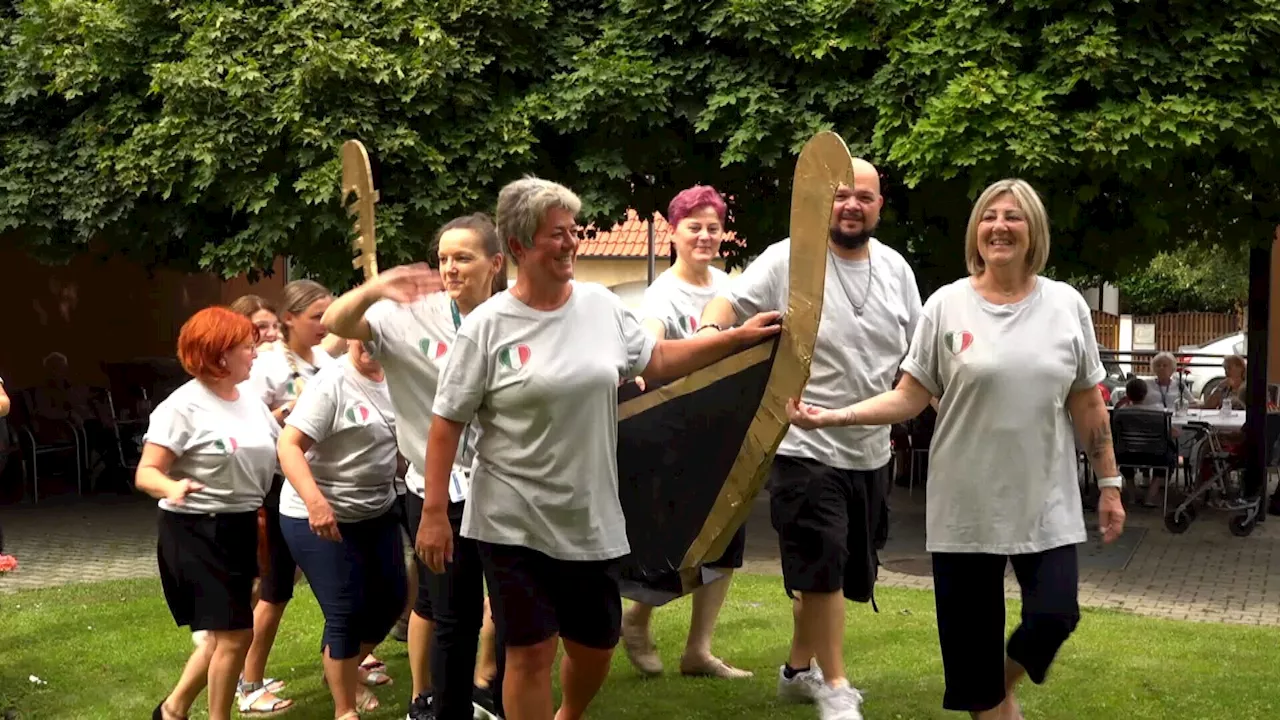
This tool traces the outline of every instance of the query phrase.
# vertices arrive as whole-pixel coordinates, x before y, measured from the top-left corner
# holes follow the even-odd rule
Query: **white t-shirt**
[[[618,496],[617,445],[617,389],[620,381],[636,377],[648,364],[656,341],[615,294],[597,283],[573,282],[569,300],[557,310],[541,311],[530,308],[505,291],[477,308],[463,323],[435,399],[434,414],[460,422],[478,421],[480,429],[470,497],[463,516],[462,535],[480,541],[526,547],[561,560],[588,561],[618,558],[630,552],[624,518]]]
[[[395,420],[386,383],[373,381],[360,374],[346,358],[321,370],[310,382],[286,422],[317,442],[305,455],[317,485],[329,502],[338,522],[356,522],[378,516],[387,510],[395,500],[394,482],[397,463]],[[280,515],[303,519],[308,517],[306,505],[291,483],[286,482],[281,492]]]
[[[696,331],[703,310],[708,303],[724,290],[729,281],[729,276],[718,268],[710,267],[711,283],[708,287],[692,285],[678,278],[670,268],[661,273],[644,292],[641,311],[643,317],[656,319],[664,323],[666,339],[681,339],[691,337]]]
[[[298,399],[300,390],[322,369],[337,363],[320,344],[312,348],[314,365],[288,350],[284,343],[280,342],[259,351],[252,368],[249,381],[270,409],[275,410],[285,403]],[[296,366],[296,374],[291,364],[291,359]]]
[[[808,382],[802,393],[801,401],[827,408],[843,407],[891,390],[900,364],[906,353],[920,315],[921,300],[913,271],[897,251],[873,238],[869,240],[870,261],[849,261],[836,256],[828,247],[823,300]],[[791,427],[777,450],[778,454],[815,460],[833,468],[865,471],[879,469],[890,461],[890,426],[871,427],[836,427],[808,430]],[[740,323],[759,312],[788,310],[790,239],[771,245],[737,277],[731,279],[723,296],[732,304]],[[855,312],[855,304],[863,309],[862,315]]]
[[[927,552],[1028,554],[1085,541],[1086,535],[1077,480],[1075,431],[1065,404],[1071,391],[1093,388],[1107,375],[1098,351],[1089,307],[1079,292],[1067,284],[1041,277],[1031,295],[1016,304],[994,305],[981,297],[967,277],[947,285],[929,298],[903,369],[941,400],[931,447],[926,505]]]
[[[1145,380],[1148,391],[1141,404],[1143,406],[1173,410],[1180,395],[1188,408],[1192,400],[1189,388],[1184,383],[1180,386],[1177,377],[1172,377],[1168,386],[1161,386],[1155,378]]]
[[[365,318],[371,330],[372,341],[367,344],[369,351],[383,367],[398,425],[397,439],[401,453],[410,464],[405,479],[406,488],[420,498],[424,496],[424,466],[427,450],[427,437],[432,415],[431,410],[440,376],[449,360],[457,331],[454,319],[452,302],[446,292],[436,292],[405,306],[386,299],[377,302],[366,311]],[[454,464],[469,468],[474,454],[476,428],[472,427],[466,433],[467,443],[460,443]]]
[[[189,479],[205,484],[205,489],[187,496],[182,505],[173,505],[163,498],[158,503],[162,509],[180,513],[233,513],[257,511],[278,469],[276,449],[279,427],[269,411],[246,383],[239,385],[239,399],[229,402],[217,396],[198,380],[192,379],[180,386],[152,411],[144,440],[172,451],[177,456],[168,475],[176,480]]]

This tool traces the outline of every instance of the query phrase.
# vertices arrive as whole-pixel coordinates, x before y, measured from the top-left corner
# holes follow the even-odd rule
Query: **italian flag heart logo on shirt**
[[[435,360],[444,356],[448,350],[447,344],[427,338],[420,340],[420,349],[430,359]]]
[[[697,330],[698,326],[698,322],[697,319],[691,316],[681,316],[679,319],[679,324],[682,330],[687,333],[691,333]]]
[[[944,336],[944,343],[949,350],[954,354],[958,354],[969,348],[972,344],[974,337],[969,331],[947,332]]]
[[[498,360],[501,365],[512,370],[518,370],[526,365],[530,359],[531,353],[528,346],[522,344],[507,346],[501,349],[498,354]]]
[[[238,444],[234,437],[227,437],[218,439],[214,441],[213,445],[220,451],[228,455],[232,454],[238,449]]]
[[[370,415],[368,408],[362,404],[358,404],[346,410],[346,416],[349,421],[355,423],[363,424],[367,422]]]

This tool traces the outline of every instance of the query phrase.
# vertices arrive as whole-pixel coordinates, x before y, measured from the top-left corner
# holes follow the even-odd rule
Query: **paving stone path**
[[[1165,530],[1157,511],[1131,508],[1127,533],[1115,547],[1102,549],[1095,536],[1081,548],[1081,603],[1087,606],[1119,609],[1146,615],[1201,621],[1280,626],[1280,518],[1270,518],[1247,539],[1230,535],[1224,515],[1211,511],[1203,512],[1187,533],[1174,536]],[[19,557],[20,569],[0,578],[0,594],[33,588],[116,579],[156,576],[155,541],[156,510],[154,502],[138,496],[101,495],[82,498],[58,497],[34,504],[0,506],[0,527],[4,528],[6,552]],[[932,589],[928,557],[923,548],[923,493],[918,489],[912,498],[896,487],[891,498],[893,511],[890,542],[883,554],[882,585]],[[776,537],[770,525],[767,494],[757,499],[748,523],[747,571],[780,575]],[[1010,570],[1005,584],[1010,597],[1016,597],[1017,586]]]

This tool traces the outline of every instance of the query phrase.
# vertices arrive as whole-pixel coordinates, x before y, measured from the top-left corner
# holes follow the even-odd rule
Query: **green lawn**
[[[78,586],[0,596],[0,717],[30,719],[146,718],[177,677],[191,647],[190,636],[172,626],[156,579]],[[1026,687],[1021,695],[1027,719],[1112,718],[1128,720],[1178,718],[1247,720],[1280,717],[1280,630],[1167,621],[1088,609],[1079,630],[1064,649],[1046,687]],[[619,651],[611,678],[593,706],[593,720],[723,718],[735,720],[817,718],[813,707],[780,706],[774,702],[775,675],[789,642],[790,612],[777,577],[742,576],[737,579],[720,627],[717,650],[725,659],[756,671],[756,678],[740,682],[682,679],[677,674],[651,680],[639,679]],[[865,691],[867,720],[961,718],[939,708],[942,686],[931,593],[884,588],[879,594],[880,615],[873,614],[869,606],[849,605],[847,616],[846,663],[854,683]],[[332,718],[331,703],[320,682],[317,643],[322,618],[306,586],[299,586],[277,643],[268,673],[290,683],[285,693],[299,704],[280,717],[321,720]],[[379,650],[397,684],[378,691],[384,707],[367,718],[404,718],[409,679],[403,644],[391,641]],[[656,613],[657,639],[668,667],[675,667],[689,613],[686,599]],[[192,717],[204,717],[202,696]],[[1010,603],[1010,628],[1018,609]],[[30,683],[31,674],[48,685]]]

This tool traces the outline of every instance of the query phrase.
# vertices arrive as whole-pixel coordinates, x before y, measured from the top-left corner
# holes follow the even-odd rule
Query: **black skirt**
[[[258,573],[256,553],[258,540],[256,512],[217,514],[185,514],[161,509],[159,514],[158,553],[159,572],[165,597],[177,626],[189,626],[192,631],[230,631],[253,628],[252,597],[253,582]]]

